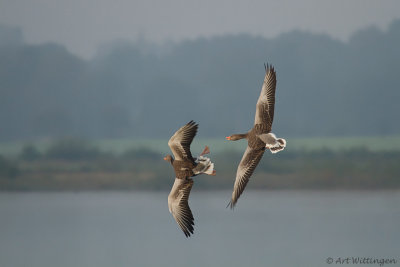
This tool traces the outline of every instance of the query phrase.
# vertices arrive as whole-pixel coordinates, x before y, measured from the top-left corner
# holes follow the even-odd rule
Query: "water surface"
[[[169,213],[166,200],[168,192],[141,192],[57,193],[0,193],[0,266],[60,266],[175,266],[327,266],[326,258],[352,257],[394,258],[400,260],[400,192],[346,192],[246,191],[234,211],[225,208],[229,199],[230,191],[201,192],[194,189],[191,195],[190,203],[195,219],[195,234],[187,240]]]

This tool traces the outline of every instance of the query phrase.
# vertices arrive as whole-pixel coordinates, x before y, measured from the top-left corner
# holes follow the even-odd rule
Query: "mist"
[[[90,61],[69,52],[64,46],[52,43],[34,45],[25,43],[20,28],[0,25],[0,111],[0,141],[31,140],[72,136],[91,138],[158,138],[171,135],[171,130],[190,120],[200,122],[202,137],[218,137],[235,132],[243,132],[251,128],[254,118],[255,106],[264,74],[264,63],[272,64],[276,68],[278,81],[277,88],[275,117],[273,131],[286,136],[298,137],[311,136],[362,136],[395,135],[400,133],[400,125],[395,122],[400,110],[397,100],[400,96],[398,74],[400,58],[400,20],[396,20],[384,31],[372,26],[356,32],[345,42],[334,39],[327,35],[315,34],[303,31],[292,31],[270,39],[247,34],[229,35],[196,39],[162,45],[142,41],[134,42],[115,42],[104,46]]]

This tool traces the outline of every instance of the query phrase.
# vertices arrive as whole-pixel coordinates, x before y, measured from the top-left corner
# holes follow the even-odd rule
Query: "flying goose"
[[[193,158],[190,150],[190,146],[198,130],[198,124],[192,121],[191,121],[179,129],[169,140],[168,144],[175,158],[168,154],[164,159],[172,164],[175,172],[175,180],[168,198],[168,206],[170,212],[184,233],[187,238],[192,234],[193,234],[194,218],[188,203],[189,196],[193,183],[192,177],[204,173],[210,175],[215,175],[214,165],[209,158],[203,156],[204,154],[208,154],[210,152],[207,146],[205,148],[198,158]]]
[[[264,63],[266,73],[264,79],[260,95],[257,102],[254,125],[252,129],[244,134],[236,134],[226,137],[227,140],[235,141],[246,138],[248,142],[248,144],[243,156],[238,166],[237,172],[232,195],[231,200],[228,205],[232,209],[233,209],[244,190],[251,176],[262,157],[266,149],[269,149],[272,153],[276,153],[282,150],[286,147],[286,140],[281,138],[277,138],[271,131],[274,114],[276,79],[276,74],[273,66],[265,66]]]

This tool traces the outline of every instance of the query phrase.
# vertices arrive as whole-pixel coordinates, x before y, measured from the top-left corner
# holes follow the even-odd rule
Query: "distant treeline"
[[[230,133],[248,130],[254,117],[256,99],[259,94],[264,73],[264,63],[272,63],[276,68],[278,81],[274,131],[286,136],[365,135],[400,134],[400,126],[398,122],[400,91],[399,71],[400,67],[400,20],[396,20],[384,31],[372,27],[354,33],[346,43],[325,36],[301,31],[291,32],[269,39],[247,35],[228,35],[206,39],[202,38],[164,46],[158,46],[144,42],[133,43],[116,43],[102,50],[91,60],[84,60],[68,52],[63,46],[51,43],[36,45],[25,44],[21,30],[0,25],[0,137],[1,141],[67,136],[84,136],[90,138],[149,137],[166,136],[184,123],[192,119],[200,123],[200,131],[203,137],[225,136]]]
[[[162,160],[163,154],[145,149],[127,149],[124,153],[116,154],[102,151],[87,141],[79,139],[65,139],[54,142],[44,152],[40,152],[33,144],[25,146],[17,157],[0,156],[0,191],[99,190],[169,190],[173,182],[174,176],[173,170],[169,163]],[[400,151],[382,152],[373,152],[363,148],[353,148],[346,150],[334,151],[327,149],[322,149],[311,151],[298,150],[294,151],[286,150],[274,155],[266,152],[249,184],[249,188],[266,189],[366,189],[370,190],[379,189],[400,189]],[[237,152],[223,152],[209,155],[216,166],[217,176],[202,175],[194,178],[196,183],[196,188],[200,190],[230,189],[233,185],[237,166],[242,155]]]

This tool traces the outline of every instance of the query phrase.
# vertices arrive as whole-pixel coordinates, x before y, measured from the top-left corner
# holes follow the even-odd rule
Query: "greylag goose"
[[[264,63],[266,73],[264,79],[260,95],[257,102],[254,125],[251,130],[244,134],[236,134],[226,137],[227,140],[235,141],[246,138],[248,142],[248,144],[243,156],[238,166],[237,172],[232,195],[229,205],[232,210],[243,192],[251,176],[262,157],[266,149],[269,149],[272,153],[276,153],[282,150],[286,147],[286,140],[281,138],[277,138],[271,131],[274,114],[276,79],[276,74],[274,69],[271,65],[266,67]]]
[[[207,146],[205,148],[198,158],[193,158],[190,150],[190,146],[198,130],[198,124],[192,121],[191,121],[179,129],[170,139],[168,143],[174,157],[168,155],[163,159],[172,163],[175,173],[175,180],[168,198],[168,206],[170,212],[184,233],[187,238],[192,234],[193,234],[194,218],[188,203],[189,196],[193,183],[192,177],[201,174],[215,175],[214,165],[209,158],[203,156],[204,154],[208,154],[210,152]]]

